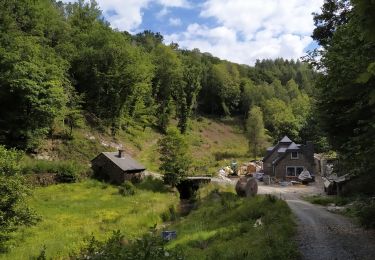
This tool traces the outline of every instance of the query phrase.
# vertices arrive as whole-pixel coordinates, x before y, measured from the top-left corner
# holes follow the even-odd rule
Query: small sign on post
[[[163,239],[167,241],[169,241],[177,238],[177,232],[175,231],[162,231],[162,233],[161,234]]]

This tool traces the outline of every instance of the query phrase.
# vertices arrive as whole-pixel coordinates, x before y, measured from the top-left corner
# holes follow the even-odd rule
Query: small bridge
[[[206,184],[211,182],[211,178],[209,177],[205,177],[195,176],[193,177],[188,177],[180,182],[177,186],[176,186],[180,194],[180,199],[191,199],[200,187],[201,185]]]

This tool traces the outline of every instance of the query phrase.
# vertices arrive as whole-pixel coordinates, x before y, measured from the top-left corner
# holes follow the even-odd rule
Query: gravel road
[[[295,216],[298,227],[297,241],[303,259],[310,260],[375,260],[375,233],[361,228],[356,225],[349,219],[341,215],[329,212],[324,207],[311,204],[301,199],[302,196],[318,194],[324,193],[321,179],[317,179],[316,183],[306,186],[301,185],[284,187],[276,185],[265,185],[259,183],[258,194],[272,194],[285,200],[288,204]]]
[[[356,259],[360,260],[375,259],[375,238],[373,233],[362,229],[353,224],[349,219],[340,215],[329,212],[323,207],[310,204],[310,203],[297,199],[298,200],[286,200],[288,204],[297,218],[298,230],[297,241],[304,259],[309,260],[315,260],[319,259],[326,260],[339,260],[343,259],[347,260]]]

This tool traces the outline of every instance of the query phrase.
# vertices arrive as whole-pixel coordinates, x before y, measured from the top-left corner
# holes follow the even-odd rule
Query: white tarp
[[[312,179],[311,175],[308,170],[305,170],[301,172],[302,173],[298,176],[298,180],[299,179],[303,181],[303,180]]]

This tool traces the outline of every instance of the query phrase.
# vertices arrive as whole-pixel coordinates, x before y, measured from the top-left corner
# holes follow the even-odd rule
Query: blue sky
[[[289,59],[296,59],[304,55],[306,50],[316,46],[310,36],[314,27],[311,12],[318,12],[324,0],[204,0],[200,1],[194,0],[97,0],[105,18],[110,22],[112,27],[120,30],[124,30],[135,33],[145,30],[150,30],[161,33],[164,37],[165,43],[176,42],[183,48],[191,49],[198,48],[203,52],[210,52],[215,56],[235,62],[252,65],[256,59],[283,57]]]

